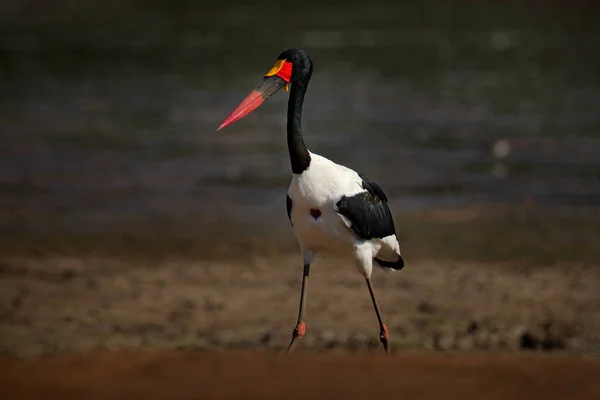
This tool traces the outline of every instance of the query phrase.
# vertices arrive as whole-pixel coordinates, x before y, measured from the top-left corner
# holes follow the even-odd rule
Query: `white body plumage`
[[[294,174],[288,191],[292,205],[290,215],[290,221],[301,248],[305,263],[311,263],[313,256],[320,252],[331,252],[339,254],[352,254],[360,271],[366,279],[371,276],[374,258],[395,263],[400,257],[400,247],[395,234],[380,238],[374,238],[367,240],[360,237],[351,229],[352,223],[348,218],[338,212],[337,204],[343,196],[350,197],[367,191],[363,186],[363,179],[354,171],[317,154],[310,153],[311,161],[309,168],[298,175]],[[321,214],[316,218],[311,214],[311,210],[318,210]],[[393,269],[385,267],[386,272]]]

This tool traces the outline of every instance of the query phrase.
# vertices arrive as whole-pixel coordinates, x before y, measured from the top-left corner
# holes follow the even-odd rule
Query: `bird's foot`
[[[380,340],[384,348],[385,351],[389,356],[390,352],[388,342],[388,330],[387,325],[383,324],[380,334]]]

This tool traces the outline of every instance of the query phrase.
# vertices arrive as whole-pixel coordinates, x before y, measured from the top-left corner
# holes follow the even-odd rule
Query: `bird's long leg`
[[[373,289],[372,283],[370,278],[366,278],[367,285],[369,290],[370,294],[380,327],[380,340],[385,350],[386,354],[390,354],[388,343],[388,331],[387,326],[383,323],[381,315],[375,295]]]
[[[292,338],[286,353],[290,353],[300,338],[301,339],[305,334],[306,330],[306,326],[304,320],[304,311],[306,300],[306,295],[308,279],[310,271],[310,263],[304,263],[303,274],[301,293],[300,299],[299,312],[297,324],[293,332]]]

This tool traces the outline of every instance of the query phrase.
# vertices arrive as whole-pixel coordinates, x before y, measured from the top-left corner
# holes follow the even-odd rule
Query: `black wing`
[[[374,195],[377,195],[382,201],[387,203],[388,199],[382,188],[373,180],[368,179],[367,177],[359,173],[359,177],[363,180],[362,184],[364,188]]]
[[[343,196],[336,204],[337,212],[347,218],[351,223],[351,228],[357,235],[366,240],[377,238],[382,238],[395,234],[395,229],[393,219],[387,203],[387,197],[379,185],[374,181],[360,175],[363,180],[362,185],[367,191],[351,196]]]
[[[291,219],[292,201],[288,194],[286,198],[287,215],[291,225],[293,226],[292,221],[291,223]]]

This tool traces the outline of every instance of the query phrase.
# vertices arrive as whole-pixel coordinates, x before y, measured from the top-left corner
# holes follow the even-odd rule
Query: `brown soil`
[[[0,391],[6,399],[147,399],[313,399],[326,398],[365,399],[369,398],[444,399],[589,399],[600,398],[600,361],[554,356],[540,356],[473,354],[468,355],[412,354],[396,356],[303,354],[289,357],[271,354],[226,352],[136,352],[102,352],[83,355],[66,355],[50,358],[21,361],[8,357],[0,358]]]
[[[378,341],[378,328],[366,286],[350,262],[322,257],[315,262],[309,285],[307,335],[291,358],[274,353],[286,347],[297,316],[301,269],[298,255],[288,256],[231,258],[209,261],[160,258],[113,259],[86,257],[16,257],[0,259],[0,347],[6,354],[0,358],[0,391],[6,399],[169,399],[269,399],[364,398],[381,395],[393,398],[430,399],[531,399],[600,398],[600,346],[600,280],[598,268],[583,263],[536,266],[524,263],[408,262],[405,270],[387,275],[375,271],[373,280],[383,314],[390,331],[393,356],[385,359]],[[532,349],[553,351],[545,354],[521,352]]]
[[[10,354],[33,355],[126,348],[185,349],[280,349],[286,346],[296,321],[301,274],[300,256],[252,257],[237,260],[205,261],[168,260],[134,261],[76,257],[10,258],[0,259],[0,349]],[[404,270],[387,275],[374,270],[374,286],[385,321],[389,327],[392,351],[423,350],[458,351],[491,350],[515,351],[533,349],[579,352],[597,356],[600,349],[600,269],[584,264],[569,264],[539,267],[526,264],[419,262],[408,262]],[[307,303],[307,335],[298,347],[299,351],[322,349],[337,352],[381,352],[376,319],[365,283],[350,262],[319,257],[312,270]]]

